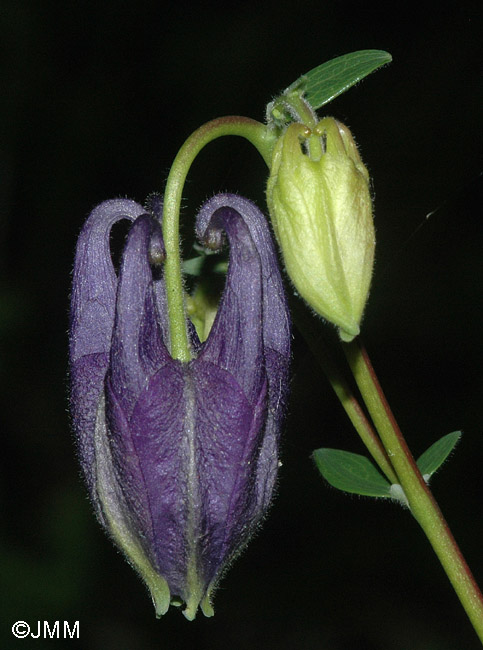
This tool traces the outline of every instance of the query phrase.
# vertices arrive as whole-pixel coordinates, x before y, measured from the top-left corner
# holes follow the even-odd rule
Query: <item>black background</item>
[[[375,276],[363,328],[364,338],[388,397],[415,456],[444,433],[463,428],[464,436],[456,453],[433,482],[434,492],[478,580],[483,583],[483,413],[483,377],[482,67],[481,3],[461,2],[449,5],[295,2],[192,6],[184,2],[70,2],[3,0],[1,9],[0,178],[0,357],[1,435],[0,635],[3,647],[50,647],[54,641],[15,640],[9,632],[14,621],[80,621],[80,647],[88,649],[207,648],[211,650],[255,648],[343,650],[470,650],[480,645],[425,538],[407,512],[390,503],[348,496],[325,486],[308,456],[315,447],[334,446],[362,453],[362,447],[301,338],[295,337],[290,413],[284,430],[279,492],[264,527],[224,579],[215,599],[216,617],[188,623],[176,609],[157,622],[144,586],[103,535],[92,515],[78,471],[68,419],[66,365],[68,296],[75,239],[90,208],[108,197],[127,196],[142,202],[149,192],[162,189],[172,160],[185,138],[203,122],[228,113],[263,119],[265,103],[302,73],[335,56],[360,49],[387,49],[395,62],[334,101],[327,111],[351,126],[374,182],[377,247]],[[184,196],[184,229],[188,232],[198,205],[217,190],[231,190],[250,196],[263,208],[266,171],[256,152],[238,138],[212,143],[194,165]],[[75,641],[56,642],[74,648]]]

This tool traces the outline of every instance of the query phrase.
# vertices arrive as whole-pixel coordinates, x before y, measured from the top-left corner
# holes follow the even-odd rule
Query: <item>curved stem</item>
[[[360,341],[356,339],[350,343],[343,344],[344,351],[363,398],[404,491],[411,511],[425,533],[441,563],[459,598],[478,636],[483,644],[483,596],[447,524],[435,499],[423,478],[402,434],[382,390],[367,353]]]
[[[292,118],[306,126],[311,132],[308,138],[307,143],[308,152],[311,160],[318,161],[324,153],[322,144],[321,133],[317,133],[317,127],[319,120],[316,113],[309,103],[298,90],[292,92],[281,96],[278,101],[288,112],[292,114]],[[275,106],[278,103],[276,99]]]
[[[198,128],[185,142],[177,154],[170,171],[165,190],[163,210],[163,234],[166,251],[165,278],[170,326],[170,350],[172,357],[185,362],[191,360],[191,355],[185,321],[181,267],[179,248],[179,215],[182,192],[187,174],[193,161],[204,146],[216,138],[226,135],[237,135],[245,138],[255,146],[269,167],[276,135],[267,127],[261,123],[248,118],[236,116],[229,116],[213,120]]]

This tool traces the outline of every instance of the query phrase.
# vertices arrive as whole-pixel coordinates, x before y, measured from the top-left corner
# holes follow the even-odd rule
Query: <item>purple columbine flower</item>
[[[170,357],[165,287],[159,266],[164,254],[160,200],[152,200],[148,211],[133,201],[121,199],[101,203],[89,216],[78,240],[72,290],[70,340],[71,406],[80,459],[92,501],[101,524],[144,580],[151,592],[158,616],[166,612],[170,604],[185,604],[184,615],[192,620],[199,605],[206,616],[213,614],[210,598],[223,570],[248,540],[269,507],[277,471],[279,433],[286,391],[290,341],[289,318],[274,249],[265,219],[252,203],[236,195],[217,195],[204,205],[197,218],[197,236],[211,247],[220,246],[225,232],[230,245],[230,260],[226,282],[216,318],[207,340],[202,345],[187,322],[194,359],[185,364]],[[122,218],[132,222],[117,275],[113,267],[109,244],[111,227]]]

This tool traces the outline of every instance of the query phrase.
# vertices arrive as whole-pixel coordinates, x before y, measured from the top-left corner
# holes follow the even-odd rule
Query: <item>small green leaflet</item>
[[[347,90],[368,75],[382,66],[391,62],[392,58],[389,53],[381,50],[362,50],[341,56],[324,63],[313,69],[304,75],[291,86],[295,87],[300,82],[304,87],[306,97],[312,107],[316,110]]]
[[[199,255],[201,256],[194,257],[183,261],[182,264],[183,273],[188,275],[197,276],[201,275],[203,265],[205,261],[205,255]]]
[[[461,437],[461,431],[455,431],[444,436],[432,445],[421,455],[417,461],[417,464],[422,475],[427,479],[443,464]]]
[[[314,451],[312,455],[319,471],[329,484],[342,491],[373,497],[398,498],[395,491],[396,486],[392,486],[379,472],[369,459],[359,454],[336,449],[322,448]],[[461,437],[461,432],[457,431],[446,435],[429,447],[418,459],[417,464],[426,482],[431,476],[445,461]]]
[[[312,455],[320,472],[330,485],[346,492],[375,497],[391,497],[390,484],[366,457],[351,452],[335,449],[322,448],[314,451]]]
[[[215,260],[215,253],[209,252],[186,260],[182,261],[182,269],[184,274],[192,276],[200,276],[207,271],[207,263],[209,263],[209,273],[227,274],[228,262],[219,255]]]

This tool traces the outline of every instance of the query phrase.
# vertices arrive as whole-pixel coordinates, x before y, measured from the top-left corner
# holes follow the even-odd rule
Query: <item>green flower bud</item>
[[[356,145],[348,128],[333,118],[324,118],[313,131],[299,122],[291,124],[279,139],[274,149],[270,176],[267,187],[267,200],[275,233],[281,248],[287,271],[298,292],[317,313],[339,327],[340,338],[351,341],[360,332],[360,323],[369,291],[373,265],[375,241],[368,173],[360,158]]]

